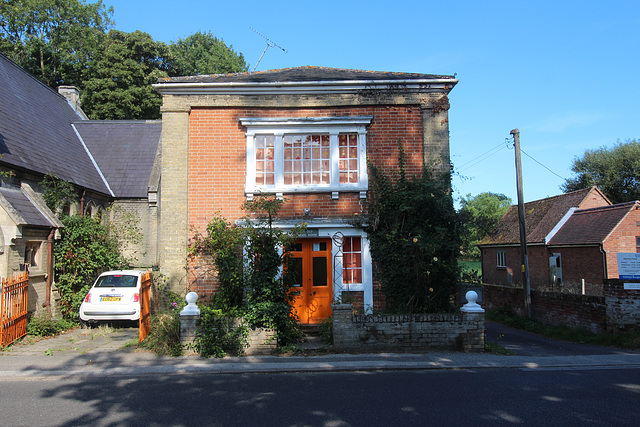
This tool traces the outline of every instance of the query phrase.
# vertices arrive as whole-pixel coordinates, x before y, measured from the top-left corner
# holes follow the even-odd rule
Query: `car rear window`
[[[96,287],[136,287],[137,283],[137,276],[127,275],[108,275],[108,276],[100,276],[95,286]]]

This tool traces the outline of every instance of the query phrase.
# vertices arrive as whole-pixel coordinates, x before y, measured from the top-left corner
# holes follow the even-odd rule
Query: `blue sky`
[[[570,169],[573,159],[588,149],[613,146],[617,140],[640,139],[640,1],[461,1],[312,1],[227,1],[103,0],[107,6],[113,6],[116,28],[123,31],[141,30],[167,43],[200,31],[210,31],[243,54],[252,70],[266,46],[266,40],[249,28],[252,27],[286,49],[269,48],[258,66],[258,70],[310,65],[358,69],[455,75],[460,81],[450,94],[450,136],[452,160],[459,174],[453,181],[457,197],[489,191],[506,194],[516,203],[516,188],[514,152],[505,141],[513,128],[520,128],[525,202],[561,193],[560,185],[572,175]]]

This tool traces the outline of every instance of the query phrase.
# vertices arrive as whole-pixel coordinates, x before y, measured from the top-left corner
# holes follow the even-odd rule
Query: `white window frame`
[[[504,250],[498,250],[496,251],[497,261],[497,265],[496,263],[497,268],[506,268],[506,251]]]
[[[246,127],[246,146],[247,162],[245,188],[245,194],[250,195],[257,193],[274,193],[345,192],[363,192],[368,190],[368,176],[366,160],[367,132],[367,126],[371,123],[373,116],[356,116],[352,117],[287,118],[240,118],[240,123]],[[284,185],[284,152],[283,135],[290,135],[310,134],[328,134],[330,138],[330,184],[308,184]],[[274,185],[256,185],[255,135],[275,135],[274,159],[275,163],[275,179]],[[359,174],[357,183],[339,183],[339,134],[358,134]]]

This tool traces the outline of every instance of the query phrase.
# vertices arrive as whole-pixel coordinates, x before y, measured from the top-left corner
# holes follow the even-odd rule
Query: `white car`
[[[99,276],[82,303],[79,312],[81,321],[85,323],[93,323],[101,321],[111,321],[122,320],[134,322],[140,320],[140,300],[141,277],[145,271],[130,270],[107,271]]]

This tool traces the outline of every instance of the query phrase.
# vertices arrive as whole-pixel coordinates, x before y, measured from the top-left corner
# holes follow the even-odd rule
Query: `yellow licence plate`
[[[103,296],[105,297],[101,297],[100,300],[102,302],[117,302],[121,301],[121,297],[119,296]]]

